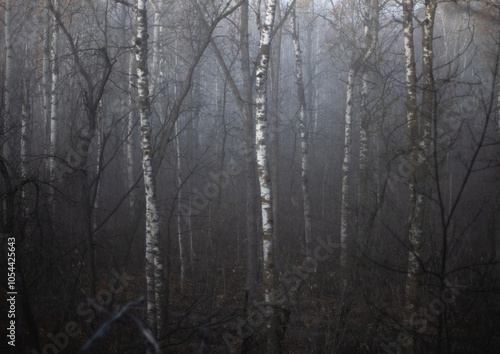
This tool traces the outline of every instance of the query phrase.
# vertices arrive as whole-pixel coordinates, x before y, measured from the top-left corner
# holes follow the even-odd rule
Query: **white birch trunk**
[[[369,89],[368,85],[369,75],[367,71],[363,71],[362,77],[361,108],[359,154],[359,171],[358,200],[357,223],[358,227],[357,248],[356,276],[362,258],[365,251],[368,250],[369,234],[370,233],[369,226],[370,211],[371,205],[369,202],[369,197],[370,190],[369,186],[368,153],[370,140],[369,135],[369,126],[370,122],[369,111],[367,105],[367,100]]]
[[[51,42],[51,49],[50,56],[52,76],[51,85],[51,98],[50,121],[50,131],[49,154],[49,173],[50,183],[55,183],[56,177],[55,173],[56,165],[56,157],[58,122],[58,98],[59,76],[59,71],[58,58],[59,52],[58,48],[59,36],[59,25],[57,22],[56,15],[54,12],[52,15],[53,28]],[[60,8],[59,0],[54,0],[53,7],[55,12],[59,12],[59,6]],[[53,216],[55,212],[55,207],[54,196],[51,194],[52,210]]]
[[[135,42],[136,48],[137,74],[140,116],[142,161],[146,203],[146,273],[147,295],[147,327],[157,337],[161,332],[162,317],[161,312],[162,300],[163,270],[160,258],[159,239],[160,235],[159,226],[159,215],[156,192],[156,186],[153,168],[153,152],[151,140],[151,107],[149,95],[149,76],[147,60],[147,42],[148,36],[146,0],[137,0],[137,34]]]
[[[368,84],[369,76],[367,72],[365,71],[362,76],[361,108],[360,140],[359,158],[360,174],[360,187],[367,187],[366,184],[368,180],[368,162],[369,136],[369,122],[367,102],[368,90]],[[363,214],[364,200],[367,196],[364,194],[367,192],[365,188],[359,188],[358,201],[361,210],[361,214]]]
[[[421,250],[424,239],[423,231],[426,211],[426,200],[430,191],[429,184],[429,173],[427,165],[431,138],[431,123],[433,118],[434,100],[433,57],[433,29],[437,4],[437,0],[430,0],[425,3],[425,18],[423,22],[422,45],[422,84],[423,88],[422,101],[422,117],[419,123],[416,119],[416,87],[415,64],[413,44],[413,28],[411,21],[413,10],[413,4],[407,0],[403,3],[404,19],[405,47],[407,66],[407,86],[408,124],[410,152],[410,170],[409,183],[410,195],[409,218],[409,249],[406,285],[405,314],[405,325],[409,331],[413,330],[412,315],[416,310],[418,305],[418,290],[420,286],[422,269],[421,264]],[[407,348],[408,353],[418,352],[414,338],[410,335],[410,342]]]
[[[353,63],[349,69],[346,98],[344,149],[344,155],[342,169],[341,218],[340,222],[341,226],[340,234],[341,240],[341,269],[345,270],[348,265],[348,241],[350,237],[348,232],[349,210],[350,206],[349,199],[349,181],[352,137],[351,136],[352,113],[354,84],[357,75],[360,69],[371,56],[375,49],[377,40],[378,24],[378,0],[373,0],[371,7],[371,17],[370,30],[365,30],[369,37],[369,43],[362,53]]]
[[[345,270],[347,266],[348,245],[347,244],[349,237],[348,229],[349,213],[349,181],[351,150],[352,137],[351,136],[352,106],[354,83],[357,71],[353,66],[349,71],[348,76],[346,99],[346,104],[344,136],[344,155],[342,169],[341,209],[341,213],[340,224],[341,228],[340,232],[341,244],[341,269]]]
[[[270,53],[271,35],[275,16],[276,0],[268,0],[266,8],[265,19],[260,34],[259,52],[257,60],[256,81],[256,134],[255,138],[257,158],[257,165],[260,188],[261,209],[262,217],[263,261],[263,282],[265,303],[269,306],[270,314],[270,319],[267,323],[268,335],[267,339],[268,353],[274,353],[279,351],[279,339],[277,335],[277,330],[274,319],[275,313],[274,307],[275,275],[274,244],[274,236],[272,212],[272,185],[269,171],[269,167],[267,153],[267,109],[266,90],[267,76]]]
[[[304,226],[304,230],[305,252],[307,257],[312,257],[311,248],[312,236],[311,207],[309,191],[308,170],[309,161],[308,157],[309,143],[308,139],[307,116],[305,91],[303,81],[302,57],[301,52],[299,36],[296,21],[296,8],[294,7],[291,13],[291,26],[292,38],[295,50],[295,58],[296,80],[297,89],[300,106],[300,129],[301,143],[302,161],[301,166],[302,184],[303,204]]]

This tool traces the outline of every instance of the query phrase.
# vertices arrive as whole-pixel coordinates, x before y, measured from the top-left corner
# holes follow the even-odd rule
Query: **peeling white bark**
[[[264,281],[265,297],[267,303],[271,303],[270,294],[274,286],[274,277],[273,270],[274,262],[273,245],[274,237],[273,232],[271,182],[269,171],[267,153],[267,141],[266,137],[267,129],[267,110],[266,89],[268,65],[269,61],[271,34],[274,21],[274,16],[276,4],[276,0],[269,0],[266,9],[265,21],[262,27],[259,48],[259,55],[257,60],[256,81],[256,143],[257,163],[260,187],[262,220]]]
[[[275,290],[275,270],[274,247],[274,237],[272,211],[272,187],[267,152],[267,113],[266,88],[270,49],[271,35],[274,22],[276,4],[276,0],[268,0],[266,8],[265,20],[261,28],[260,36],[259,51],[257,60],[256,79],[256,137],[255,135],[258,175],[259,179],[262,221],[263,257],[263,277],[264,299],[271,313],[267,322],[268,334],[268,352],[277,352],[279,347],[279,340],[277,336],[277,329],[274,325],[274,321],[273,294]]]
[[[142,163],[146,203],[146,272],[147,294],[147,328],[157,337],[161,332],[162,316],[163,296],[162,292],[163,284],[163,267],[160,257],[159,236],[159,217],[152,157],[153,153],[151,138],[151,107],[149,93],[149,76],[147,60],[147,41],[148,37],[147,18],[146,0],[137,0],[137,33],[135,41],[137,68],[137,82],[139,102],[141,137]]]
[[[347,265],[347,258],[348,247],[347,243],[349,238],[348,228],[349,210],[349,190],[350,188],[349,183],[351,148],[352,141],[351,132],[352,110],[352,103],[354,83],[357,71],[355,68],[350,68],[348,75],[348,80],[346,98],[346,105],[344,133],[344,155],[342,169],[341,210],[341,218],[340,223],[341,228],[340,232],[341,244],[341,269],[345,269]]]
[[[415,64],[413,15],[414,9],[413,0],[403,0],[403,18],[406,72],[406,88],[407,122],[410,153],[409,164],[409,168],[414,168],[409,177],[410,205],[409,228],[409,240],[411,249],[409,250],[407,276],[405,291],[406,291],[405,308],[405,324],[411,331],[410,318],[416,306],[416,290],[418,286],[417,274],[419,269],[419,265],[418,260],[420,256],[418,252],[419,248],[418,239],[418,231],[412,221],[413,215],[413,210],[418,206],[414,204],[415,194],[415,150],[414,146],[418,129],[416,118],[416,77]],[[414,350],[412,341],[411,349]]]

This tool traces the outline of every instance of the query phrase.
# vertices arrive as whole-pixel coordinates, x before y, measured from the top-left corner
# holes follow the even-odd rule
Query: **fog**
[[[459,2],[362,0],[358,1],[138,0],[130,3],[122,0],[3,0],[2,5],[0,167],[1,288],[4,293],[0,321],[6,330],[0,349],[7,353],[496,353],[500,348],[500,149],[500,7],[496,1]]]

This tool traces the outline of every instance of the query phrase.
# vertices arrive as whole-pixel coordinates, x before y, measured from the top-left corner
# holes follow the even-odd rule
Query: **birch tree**
[[[267,151],[267,103],[266,90],[268,67],[270,57],[271,35],[273,28],[275,16],[276,0],[268,0],[265,13],[265,18],[260,31],[260,37],[259,50],[256,65],[256,133],[255,138],[257,161],[257,165],[260,189],[262,224],[263,264],[263,282],[265,303],[268,307],[270,314],[269,319],[266,324],[268,333],[267,339],[268,353],[278,353],[280,347],[276,317],[274,293],[276,289],[276,281],[274,251],[274,236],[272,210],[272,183],[269,171],[269,167]]]
[[[52,11],[52,31],[50,51],[51,72],[52,76],[51,78],[50,123],[49,158],[49,174],[51,183],[55,183],[56,155],[58,131],[58,98],[59,76],[59,29],[60,31],[59,23],[57,19],[57,14],[59,11],[60,4],[59,0],[48,0],[49,4],[48,4]],[[52,195],[52,211],[55,212],[55,203]]]
[[[203,40],[197,49],[168,115],[167,123],[158,138],[155,151],[153,151],[152,142],[151,102],[149,92],[149,81],[147,41],[148,36],[146,0],[137,0],[135,8],[137,33],[134,43],[136,51],[138,99],[141,136],[142,165],[146,196],[145,200],[146,212],[146,256],[147,310],[147,327],[159,339],[162,335],[168,314],[168,300],[169,287],[168,278],[163,275],[169,273],[167,257],[164,265],[160,254],[159,237],[160,237],[158,208],[156,190],[155,176],[164,158],[166,149],[171,140],[175,128],[175,124],[180,115],[183,102],[190,91],[195,70],[211,40],[212,35],[218,23],[237,9],[242,1],[230,8],[230,1],[224,5],[219,13],[215,15],[210,25],[206,27]],[[134,208],[142,209],[145,204],[140,204]],[[116,0],[124,4],[129,5],[124,1]],[[195,0],[192,0],[193,4],[197,4]]]
[[[131,52],[129,56],[128,65],[128,99],[129,107],[127,115],[127,138],[125,143],[127,167],[128,186],[131,191],[129,197],[129,209],[131,214],[135,210],[134,206],[136,201],[137,195],[135,187],[135,165],[136,165],[134,152],[135,148],[135,142],[134,135],[137,116],[135,106],[135,97],[137,93],[136,84],[136,64],[135,53]],[[135,39],[132,40],[132,46],[135,42]]]
[[[154,113],[156,104],[154,104],[157,94],[158,82],[161,77],[160,73],[161,46],[162,42],[161,38],[162,30],[162,23],[161,23],[163,12],[165,0],[160,0],[158,1],[152,1],[151,3],[154,9],[153,36],[153,46],[151,68],[152,73],[150,83],[150,95],[152,102],[152,113]],[[163,105],[158,105],[159,109],[158,115],[162,120],[162,113],[161,113]]]
[[[433,31],[437,4],[437,0],[429,0],[425,2],[425,16],[422,26],[422,102],[421,118],[417,119],[416,101],[417,87],[413,32],[413,16],[414,6],[411,0],[404,0],[403,5],[403,15],[406,73],[407,118],[409,146],[409,188],[410,194],[408,230],[409,250],[406,283],[405,314],[405,322],[406,328],[410,334],[410,342],[406,349],[409,354],[417,351],[415,340],[412,333],[414,326],[412,315],[416,310],[418,305],[418,289],[420,288],[422,271],[421,251],[424,241],[424,225],[426,213],[426,203],[432,188],[428,166],[429,150],[431,142],[431,124],[433,120],[434,102],[433,55]]]
[[[50,129],[51,97],[51,88],[50,65],[50,43],[51,13],[49,8],[49,4],[50,0],[44,0],[44,8],[43,37],[42,77],[43,77],[42,81],[43,109],[43,117],[44,123],[49,129],[49,133],[48,140],[50,146]],[[50,155],[50,148],[49,146],[48,154]],[[49,173],[50,175],[50,168]]]
[[[253,102],[252,83],[254,75],[258,69],[258,64],[251,71],[250,64],[249,37],[248,23],[249,21],[249,6],[248,1],[244,0],[241,3],[239,34],[240,38],[241,68],[242,83],[240,88],[224,60],[223,56],[214,40],[211,41],[213,51],[232,92],[243,118],[244,134],[243,140],[244,144],[245,172],[247,200],[246,207],[246,212],[247,256],[247,271],[246,284],[248,291],[248,303],[252,303],[256,291],[257,273],[258,244],[257,233],[257,224],[255,213],[257,207],[256,198],[256,190],[257,190],[255,174],[256,169],[255,154],[255,135]],[[270,38],[274,37],[275,32],[280,29],[291,9],[295,5],[295,0],[293,0],[286,14],[270,34]],[[207,27],[206,21],[201,17],[202,24]]]
[[[137,68],[137,79],[141,140],[142,162],[146,204],[146,273],[147,295],[147,327],[157,339],[161,332],[163,297],[163,266],[161,262],[159,242],[160,235],[159,222],[159,214],[156,191],[155,172],[153,166],[153,150],[151,138],[152,125],[151,120],[151,106],[149,94],[148,47],[147,38],[148,40],[147,15],[146,0],[137,0],[136,17],[137,32],[135,40],[135,45]]]
[[[378,9],[378,0],[373,0],[371,7],[372,20],[370,30],[368,34],[370,37],[369,45],[362,49],[359,54],[350,66],[348,76],[346,98],[345,120],[344,125],[344,154],[342,168],[342,176],[341,224],[340,234],[341,240],[341,268],[344,274],[348,267],[349,250],[348,249],[348,241],[350,237],[348,227],[349,213],[350,205],[349,201],[350,189],[350,167],[351,153],[352,137],[351,133],[353,114],[354,84],[359,71],[375,50],[377,39]]]

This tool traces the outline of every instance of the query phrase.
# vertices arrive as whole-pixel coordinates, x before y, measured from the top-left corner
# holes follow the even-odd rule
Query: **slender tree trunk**
[[[91,194],[91,187],[88,178],[88,160],[91,143],[96,132],[97,124],[98,108],[104,93],[106,84],[111,74],[112,64],[108,56],[106,47],[103,48],[103,53],[104,65],[98,85],[93,81],[94,73],[90,74],[85,68],[82,62],[78,45],[74,40],[61,18],[58,8],[59,4],[56,1],[53,7],[52,3],[48,3],[53,15],[54,24],[57,25],[54,31],[54,36],[53,53],[58,53],[54,46],[57,42],[58,30],[62,30],[68,42],[74,61],[74,63],[86,85],[83,98],[87,115],[88,130],[77,137],[76,147],[79,160],[72,162],[73,167],[77,169],[80,188],[82,195],[85,240],[87,248],[87,263],[89,282],[88,291],[89,297],[95,297],[95,289],[96,279],[94,259],[94,244],[93,239],[94,235],[93,222],[92,218],[93,212],[95,194]],[[57,92],[57,86],[53,84],[59,80],[53,76],[52,87],[52,118],[56,118],[51,120],[51,133],[55,133],[54,129],[57,128],[57,105],[54,105]],[[57,77],[57,66],[53,71]],[[56,141],[51,138],[51,142]]]
[[[306,101],[303,79],[302,58],[298,31],[296,21],[296,9],[295,6],[291,13],[291,25],[292,39],[294,44],[295,50],[296,83],[300,107],[300,128],[301,142],[302,162],[301,166],[302,182],[303,208],[304,222],[304,237],[306,257],[312,257],[311,249],[312,237],[311,206],[309,191],[308,170],[308,166],[309,162],[308,155],[309,146]]]
[[[344,277],[348,266],[349,256],[348,243],[350,238],[349,234],[348,225],[350,204],[349,201],[349,192],[351,148],[352,141],[351,132],[351,127],[353,115],[353,95],[355,80],[360,69],[374,52],[376,46],[378,29],[378,0],[373,0],[371,7],[371,15],[370,28],[366,35],[369,36],[369,43],[358,58],[354,61],[349,70],[347,87],[346,100],[344,144],[344,156],[342,170],[342,190],[341,213],[341,228],[340,232],[341,240],[341,267]]]
[[[237,4],[215,18],[209,27],[205,22],[205,34],[204,39],[197,51],[184,79],[182,87],[170,111],[168,122],[158,139],[156,152],[153,158],[151,131],[151,105],[149,95],[149,73],[147,67],[147,21],[146,0],[137,0],[136,16],[137,20],[137,34],[135,42],[137,66],[139,106],[141,126],[141,143],[143,172],[146,195],[146,277],[148,297],[147,301],[148,321],[147,319],[148,328],[156,334],[159,325],[162,333],[168,313],[168,279],[161,275],[165,272],[168,277],[169,267],[168,248],[166,254],[165,264],[162,264],[159,246],[159,229],[158,210],[154,177],[162,162],[166,148],[169,143],[184,100],[190,91],[194,72],[205,50],[210,43],[212,34],[218,24],[221,20],[235,11],[241,3]],[[169,242],[164,242],[169,248]],[[162,270],[165,265],[166,271]]]
[[[258,247],[256,213],[257,197],[255,151],[254,144],[255,131],[254,130],[252,97],[248,35],[248,1],[242,0],[225,13],[230,13],[237,8],[241,6],[240,44],[242,79],[242,88],[240,92],[223,58],[214,41],[210,40],[217,59],[231,88],[243,117],[244,131],[244,138],[243,140],[245,164],[245,173],[247,188],[246,220],[247,242],[248,257],[247,258],[247,275],[248,303],[252,303],[256,289],[257,273]],[[211,31],[213,27],[208,27],[199,7],[194,0],[193,2],[197,8],[200,20],[204,27],[205,31]]]
[[[135,41],[136,50],[137,72],[141,134],[142,163],[146,202],[146,273],[147,295],[147,326],[156,339],[161,332],[162,316],[161,309],[162,303],[163,271],[160,256],[159,239],[160,235],[159,224],[159,213],[156,192],[155,173],[152,160],[153,152],[151,140],[151,107],[149,95],[149,82],[147,42],[148,36],[146,0],[137,0],[137,35]]]
[[[17,336],[18,344],[18,352],[22,354],[25,350],[25,337],[23,327],[23,317],[27,321],[29,330],[35,347],[39,350],[40,349],[38,333],[31,309],[29,299],[28,290],[25,285],[21,264],[19,264],[17,270],[18,274],[16,277],[17,283],[19,283],[17,291],[20,293],[22,306],[20,311],[15,315],[20,319],[17,330],[18,332]],[[21,139],[21,177],[24,182],[27,178],[27,157],[29,149],[29,140],[28,131],[31,117],[29,89],[29,82],[27,78],[23,78],[23,93],[22,116]],[[25,186],[21,191],[22,212],[25,220],[23,234],[30,235],[29,213],[30,209]],[[19,241],[22,241],[22,236]]]
[[[192,220],[190,216],[192,215],[192,199],[191,195],[189,195],[188,210],[189,215],[188,220],[189,240],[190,256],[189,261],[190,259],[191,274],[194,274],[194,260],[196,257],[196,255],[194,251],[193,242],[193,237]],[[191,187],[190,184],[190,178],[188,181],[188,190],[189,192]]]
[[[494,236],[495,238],[495,248],[494,253],[495,251],[496,273],[498,278],[500,275],[500,229],[500,209],[497,213],[496,218],[497,231]],[[497,75],[497,90],[498,88],[497,95],[497,128],[499,137],[500,139],[500,80]],[[450,168],[450,204],[449,202],[450,207],[449,210],[451,210],[451,190],[452,186],[451,181],[451,166]],[[499,72],[500,68],[497,68],[497,72]],[[496,64],[500,66],[500,62]],[[451,161],[449,164],[451,165]]]
[[[99,120],[98,127],[96,132],[97,138],[96,161],[97,161],[95,169],[95,194],[93,203],[92,220],[92,225],[93,230],[96,230],[98,226],[98,209],[100,208],[102,188],[101,177],[102,168],[104,153],[104,146],[105,142],[103,139],[103,135],[106,134],[107,119],[107,115],[101,101],[99,105],[99,112],[98,114],[100,118]]]
[[[181,269],[181,292],[184,292],[185,274],[184,244],[184,241],[182,236],[181,215],[182,191],[181,157],[180,150],[180,143],[178,125],[178,120],[175,125],[175,137],[176,147],[177,169],[178,197],[177,196],[178,201],[177,204],[178,208],[177,223],[177,234],[179,250],[179,257]]]
[[[159,78],[158,74],[160,70],[160,60],[162,44],[160,37],[161,37],[162,29],[161,19],[165,0],[161,0],[157,1],[153,1],[151,2],[154,8],[153,38],[153,46],[152,65],[150,79],[150,96],[152,99],[152,109],[156,105],[154,104],[157,93],[157,86]],[[162,118],[160,113],[160,119]]]
[[[189,256],[191,270],[191,274],[194,275],[194,261],[196,257],[193,244],[193,234],[192,219],[191,217],[193,208],[192,204],[191,185],[191,178],[189,178],[187,182],[188,198],[189,198],[188,205],[188,221],[187,219],[189,234],[189,247],[190,251]],[[198,149],[199,144],[198,137],[198,133],[199,115],[201,110],[199,104],[194,113],[193,119],[190,122],[191,127],[189,131],[188,139],[192,144],[193,147],[190,153],[190,156],[196,156]],[[201,85],[196,85],[194,97],[201,97],[200,87],[205,87],[202,81]],[[201,74],[202,79],[204,74]]]
[[[131,192],[129,196],[129,205],[130,213],[133,214],[135,202],[136,202],[137,194],[134,187],[135,181],[135,160],[134,156],[135,144],[134,133],[135,129],[136,117],[135,101],[136,91],[136,59],[134,54],[130,53],[128,72],[128,85],[129,111],[127,115],[127,128],[126,151],[128,186]],[[134,39],[131,43],[135,43]]]
[[[269,135],[269,142],[271,147],[270,154],[270,167],[271,179],[273,182],[273,187],[275,192],[273,196],[273,224],[275,237],[276,263],[277,274],[279,274],[281,270],[279,259],[281,252],[281,241],[279,229],[279,165],[279,114],[278,110],[279,106],[280,62],[281,64],[281,49],[282,29],[280,28],[277,32],[274,39],[274,44],[272,48],[272,58],[270,64],[271,101],[269,109],[269,122],[270,126]],[[276,17],[281,18],[281,12],[279,0],[276,4]]]
[[[43,39],[42,76],[43,77],[42,82],[43,108],[43,121],[46,126],[44,131],[47,139],[50,143],[50,133],[51,99],[51,95],[50,50],[50,39],[51,35],[50,31],[51,17],[49,7],[49,0],[45,0],[44,7],[45,16],[43,26]],[[50,155],[50,149],[46,152]]]
[[[406,349],[408,353],[418,352],[413,332],[415,330],[412,321],[412,317],[418,306],[418,289],[420,288],[422,272],[421,259],[421,251],[424,240],[424,224],[426,213],[426,201],[431,191],[428,166],[428,152],[431,142],[431,123],[433,118],[434,102],[433,57],[432,43],[433,39],[433,29],[437,4],[437,0],[430,0],[425,2],[425,19],[423,23],[422,48],[422,85],[423,89],[422,98],[422,114],[420,122],[417,121],[416,112],[416,81],[412,18],[413,14],[413,3],[409,0],[405,0],[403,4],[406,63],[407,71],[406,75],[407,97],[407,115],[410,153],[409,162],[409,186],[410,194],[409,217],[409,249],[406,285],[405,314],[405,324],[410,336],[410,342]]]
[[[307,15],[306,36],[306,77],[305,91],[307,92],[307,96],[308,116],[309,120],[308,127],[309,141],[314,148],[314,142],[315,128],[317,116],[315,112],[317,102],[315,102],[317,98],[316,75],[317,66],[314,62],[318,59],[313,58],[313,45],[317,45],[318,41],[318,34],[315,35],[315,42],[313,39],[313,35],[315,31],[315,1],[313,0],[310,3],[310,10],[308,9],[313,15]]]
[[[30,99],[29,86],[29,82],[27,78],[23,78],[23,95],[22,114],[21,137],[21,176],[22,180],[26,180],[28,174],[27,161],[29,150],[29,131],[31,115]],[[22,200],[25,217],[28,217],[29,208],[26,197],[26,188],[22,188]]]
[[[12,107],[12,98],[13,94],[12,75],[13,47],[11,35],[11,24],[12,0],[6,0],[4,14],[5,46],[6,53],[5,54],[5,60],[4,105],[4,119],[3,126],[5,140],[3,143],[3,154],[6,159],[10,159],[12,141],[11,137],[12,121],[11,113]]]
[[[267,343],[268,353],[276,353],[280,352],[280,342],[278,334],[275,306],[276,276],[275,271],[274,248],[274,236],[272,212],[272,184],[269,172],[269,167],[267,153],[267,101],[266,92],[267,76],[270,53],[271,37],[275,16],[276,0],[268,0],[265,15],[265,19],[260,32],[260,39],[256,75],[256,134],[255,139],[257,158],[257,166],[259,179],[262,219],[263,265],[263,283],[265,303],[270,311],[270,316],[267,322]]]
[[[344,141],[344,155],[342,168],[341,219],[340,221],[341,227],[340,235],[341,239],[341,267],[344,277],[348,263],[348,241],[349,237],[348,228],[349,211],[350,205],[349,206],[350,170],[351,147],[352,141],[351,132],[352,110],[352,104],[354,84],[357,71],[354,67],[351,67],[348,74],[348,79],[346,99],[346,103]]]
[[[219,155],[218,167],[217,188],[217,198],[216,196],[214,231],[213,236],[211,240],[212,246],[210,265],[210,270],[209,285],[208,287],[209,293],[213,300],[216,293],[216,282],[217,266],[221,257],[220,254],[220,245],[219,241],[221,237],[220,233],[221,231],[221,214],[222,192],[222,180],[224,167],[225,153],[225,148],[227,137],[227,131],[225,114],[226,104],[226,85],[227,81],[225,80],[222,90],[219,90],[217,84],[217,115],[221,115],[221,130],[222,136],[221,149]],[[218,101],[221,95],[220,91],[222,92],[222,102]]]
[[[357,75],[359,71],[371,56],[375,49],[377,40],[378,24],[378,0],[373,0],[370,7],[369,31],[365,29],[366,36],[370,36],[366,46],[359,57],[355,59],[350,68],[348,74],[346,101],[344,143],[344,155],[342,169],[341,215],[340,221],[341,227],[340,231],[341,243],[341,275],[342,279],[337,311],[338,323],[338,327],[335,335],[337,338],[337,347],[341,344],[340,337],[344,333],[348,314],[350,309],[350,305],[354,292],[356,271],[355,250],[351,249],[355,244],[351,238],[352,237],[348,229],[351,205],[349,200],[351,179],[350,172],[352,138],[351,133],[353,114],[353,102],[354,86]]]
[[[360,137],[359,160],[359,175],[358,198],[358,218],[357,223],[359,226],[359,234],[357,242],[357,246],[358,252],[357,256],[358,260],[355,267],[355,277],[357,276],[360,263],[364,253],[370,249],[369,244],[370,243],[371,221],[374,217],[372,207],[373,207],[371,194],[369,170],[368,159],[368,154],[370,143],[370,123],[372,119],[367,100],[368,96],[371,91],[369,85],[369,71],[365,64],[362,75],[362,83],[360,115]],[[363,9],[365,26],[365,43],[366,47],[370,47],[372,39],[371,37],[372,33],[376,36],[375,41],[378,39],[378,8],[376,9],[377,15],[371,16],[372,6],[379,6],[370,0],[365,0]],[[371,32],[370,27],[375,27],[377,31]]]
[[[196,256],[194,249],[193,240],[193,230],[191,214],[193,215],[192,197],[191,188],[191,178],[188,178],[187,182],[188,210],[187,222],[187,226],[189,233],[189,251],[190,273],[193,278],[194,274],[194,263]],[[198,125],[199,113],[200,109],[197,108],[192,119],[189,124],[190,124],[188,139],[191,143],[192,149],[189,149],[188,156],[196,156],[198,149]],[[195,89],[195,97],[200,97],[200,86],[205,87],[202,82],[202,85],[197,85]]]
[[[176,120],[174,129],[176,148],[177,171],[178,189],[178,206],[180,211],[182,200],[182,181],[181,166],[180,145],[179,132],[178,128],[179,120]],[[181,284],[181,291],[184,292],[185,274],[184,244],[182,236],[181,216],[179,211],[177,219],[177,234],[179,250],[179,256],[181,276],[180,280]],[[177,97],[177,82],[178,60],[179,57],[178,52],[178,38],[176,38],[175,43],[175,52],[176,54],[174,68],[174,97]],[[158,55],[158,49],[160,48],[155,48],[155,51]],[[155,22],[156,20],[156,14],[159,12],[155,12]],[[159,33],[154,32],[157,36]],[[159,20],[157,25],[159,25]]]
[[[247,200],[246,201],[246,226],[247,248],[247,266],[246,283],[248,291],[248,303],[252,304],[255,296],[258,271],[257,260],[258,262],[258,246],[256,214],[257,206],[257,195],[255,155],[254,141],[255,137],[254,129],[252,99],[252,89],[250,69],[248,19],[249,4],[246,0],[241,6],[241,26],[240,30],[241,60],[242,82],[241,97],[243,101],[241,107],[244,123],[245,171]]]
[[[361,109],[360,126],[360,137],[359,160],[359,175],[358,198],[358,220],[359,229],[358,246],[359,250],[358,255],[358,259],[362,259],[363,253],[367,248],[368,237],[369,232],[367,219],[370,212],[369,196],[370,190],[369,186],[368,155],[370,139],[369,135],[370,123],[370,119],[367,104],[367,99],[369,90],[368,85],[369,75],[367,71],[364,71],[362,75]]]
[[[59,37],[59,25],[57,22],[56,16],[53,12],[52,18],[53,25],[50,56],[52,77],[51,84],[51,98],[50,121],[49,163],[49,173],[50,183],[55,183],[56,177],[55,173],[56,165],[56,157],[58,129],[58,97],[59,75],[58,45]],[[59,0],[54,0],[53,6],[54,12],[59,12]],[[55,204],[53,191],[51,197],[52,214],[55,215]]]

